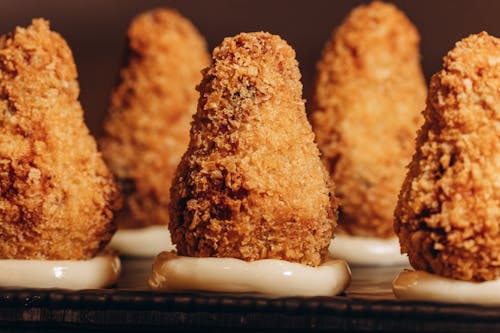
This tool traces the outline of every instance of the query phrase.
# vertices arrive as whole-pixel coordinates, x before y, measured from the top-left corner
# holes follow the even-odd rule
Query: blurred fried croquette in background
[[[113,212],[119,205],[119,194],[111,174],[98,153],[95,142],[84,123],[82,109],[78,100],[79,90],[76,67],[71,51],[63,38],[58,34],[49,30],[49,22],[36,18],[28,28],[16,28],[12,34],[0,37],[0,259],[87,259],[93,257],[107,244],[116,228],[112,222]]]
[[[117,218],[119,227],[137,228],[152,225],[168,225],[168,206],[170,199],[169,191],[174,172],[188,144],[190,123],[193,114],[196,110],[197,94],[195,88],[202,78],[201,70],[209,65],[210,59],[204,39],[189,21],[173,10],[160,8],[138,15],[132,22],[128,30],[127,37],[126,63],[120,72],[120,81],[112,93],[109,114],[104,126],[105,135],[99,141],[106,162],[117,177],[125,197],[125,207]]]
[[[354,9],[334,34],[333,38],[326,46],[317,67],[318,71],[311,120],[324,161],[335,184],[337,196],[340,202],[339,229],[355,236],[393,237],[393,213],[406,170],[405,166],[410,162],[417,130],[421,122],[420,113],[425,106],[426,87],[420,64],[418,32],[406,16],[393,5],[379,2],[375,2]]]
[[[480,281],[497,279],[500,275],[500,98],[500,40],[484,32],[470,36],[457,43],[444,59],[443,69],[432,77],[427,105],[424,112],[425,122],[418,136],[417,149],[401,192],[395,214],[395,229],[399,237],[403,252],[407,252],[413,268],[438,274],[445,277],[462,280]]]
[[[315,266],[327,258],[329,242],[336,224],[336,200],[329,197],[328,176],[319,158],[319,151],[314,142],[314,135],[306,117],[299,71],[294,51],[282,38],[267,33],[244,33],[225,39],[213,52],[213,65],[205,71],[203,80],[199,86],[200,98],[192,126],[190,144],[177,170],[172,187],[170,231],[179,255],[202,257],[230,257],[251,261],[259,259],[280,259]]]

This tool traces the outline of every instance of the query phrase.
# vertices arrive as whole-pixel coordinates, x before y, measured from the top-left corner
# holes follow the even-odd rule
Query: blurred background
[[[34,17],[43,17],[51,20],[51,27],[65,37],[73,51],[78,68],[81,91],[80,99],[84,108],[86,121],[92,133],[98,135],[105,115],[109,96],[116,79],[124,45],[124,35],[131,17],[143,11],[160,6],[176,8],[194,23],[205,37],[211,51],[224,37],[234,35],[240,32],[258,31],[262,30],[281,35],[295,48],[303,76],[304,98],[309,99],[315,74],[315,64],[325,43],[330,37],[333,29],[338,26],[351,9],[357,5],[368,1],[341,0],[336,1],[326,0],[293,1],[279,0],[71,0],[0,0],[0,33],[4,34],[13,30],[15,26],[27,26]],[[391,1],[405,12],[420,31],[421,41],[422,64],[427,79],[440,68],[442,58],[456,41],[470,34],[485,30],[494,35],[500,36],[500,21],[498,17],[500,1],[492,0],[443,0],[403,1]]]

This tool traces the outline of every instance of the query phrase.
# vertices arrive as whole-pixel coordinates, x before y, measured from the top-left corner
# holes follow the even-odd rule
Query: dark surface
[[[42,328],[47,331],[54,332],[73,330],[118,332],[138,330],[156,332],[269,332],[292,331],[296,332],[313,331],[364,332],[494,332],[500,330],[500,307],[489,307],[401,301],[395,300],[390,288],[392,280],[402,267],[378,268],[353,268],[353,283],[345,295],[336,297],[297,298],[299,297],[273,299],[255,295],[228,295],[208,293],[167,293],[147,290],[146,282],[153,259],[124,259],[124,274],[115,289],[78,291],[38,290],[0,290],[0,329],[19,332],[25,332]]]
[[[224,37],[244,32],[265,30],[283,36],[296,50],[305,86],[304,97],[309,99],[315,73],[315,64],[319,58],[321,50],[335,28],[354,6],[367,1],[351,0],[338,1],[324,0],[302,1],[278,0],[107,0],[1,0],[0,5],[0,34],[12,31],[15,26],[26,26],[33,17],[44,17],[51,20],[53,29],[61,33],[67,40],[74,53],[80,76],[81,90],[81,100],[84,107],[86,120],[93,134],[98,134],[106,111],[109,97],[119,66],[124,40],[124,34],[131,18],[142,11],[161,6],[168,6],[176,8],[193,22],[207,39],[210,50],[221,42]],[[493,0],[424,0],[420,1],[398,0],[392,2],[405,11],[420,31],[421,36],[422,64],[427,78],[441,67],[442,58],[456,41],[470,34],[485,30],[494,35],[500,36],[500,22],[498,18],[500,2]]]

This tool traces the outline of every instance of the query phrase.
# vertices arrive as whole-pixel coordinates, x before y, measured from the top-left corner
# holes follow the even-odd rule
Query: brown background
[[[297,1],[273,0],[167,0],[161,1],[149,0],[0,0],[0,33],[11,32],[16,25],[27,26],[33,17],[44,17],[52,21],[52,27],[66,38],[73,51],[79,71],[81,90],[81,98],[87,123],[94,134],[98,134],[105,114],[109,95],[116,77],[123,47],[124,33],[131,18],[141,11],[160,6],[167,6],[175,8],[192,20],[206,38],[211,49],[225,37],[244,31],[268,31],[282,36],[296,49],[301,68],[305,89],[304,98],[309,97],[317,60],[324,44],[331,34],[332,29],[338,25],[351,8],[364,1],[335,1],[319,0]],[[440,67],[442,58],[457,40],[469,34],[485,30],[495,35],[500,35],[500,21],[498,17],[500,1],[488,0],[409,1],[394,1],[406,13],[419,29],[421,36],[422,65],[427,78]]]

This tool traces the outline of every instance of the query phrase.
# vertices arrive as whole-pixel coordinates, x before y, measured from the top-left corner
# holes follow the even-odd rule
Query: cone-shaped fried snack
[[[171,191],[171,213],[170,230],[179,255],[199,257],[231,257],[249,261],[266,258],[281,259],[313,266],[319,265],[327,257],[329,244],[336,221],[336,201],[329,198],[328,176],[320,160],[311,127],[306,118],[299,71],[294,50],[279,37],[265,32],[241,34],[224,40],[213,52],[213,65],[204,72],[204,78],[198,88],[201,96],[192,126],[190,144],[176,172]]]
[[[156,9],[137,16],[130,25],[127,35],[128,39],[127,61],[120,73],[120,81],[112,94],[108,117],[104,126],[105,134],[99,142],[105,159],[111,169],[118,178],[125,196],[125,207],[118,217],[118,227],[137,228],[152,225],[168,225],[168,206],[170,199],[169,191],[174,172],[188,144],[190,123],[193,114],[196,110],[197,94],[195,88],[201,79],[201,70],[209,65],[210,58],[203,38],[189,21],[173,10],[165,9]]]
[[[339,228],[354,236],[394,237],[393,226],[393,212],[405,173],[405,167],[409,162],[414,149],[414,141],[425,103],[426,87],[419,63],[418,32],[405,15],[392,5],[377,2],[355,8],[335,33],[332,39],[326,46],[318,66],[318,73],[314,98],[314,108],[311,117],[318,144],[335,185],[340,204]]]
[[[457,43],[444,59],[443,69],[432,77],[427,105],[424,112],[425,122],[418,136],[417,149],[401,192],[395,214],[395,229],[400,239],[402,251],[408,253],[412,266],[416,269],[435,273],[445,277],[462,280],[479,281],[497,279],[500,274],[500,157],[500,40],[483,32],[469,37]]]
[[[0,257],[6,259],[87,259],[93,257],[110,239],[114,231],[113,212],[118,202],[118,191],[111,174],[98,153],[95,142],[84,123],[82,109],[78,100],[79,90],[76,67],[69,47],[60,35],[50,31],[48,21],[36,19],[29,28],[17,28],[13,34],[0,38],[0,247]]]

